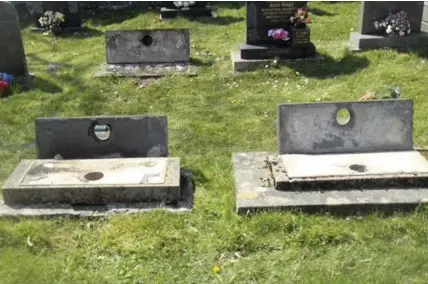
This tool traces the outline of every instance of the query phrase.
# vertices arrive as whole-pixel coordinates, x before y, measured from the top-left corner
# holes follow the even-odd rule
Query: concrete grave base
[[[120,203],[110,203],[102,205],[81,205],[59,204],[51,203],[45,204],[23,205],[11,205],[5,204],[3,200],[0,200],[0,217],[47,217],[64,216],[87,217],[100,217],[107,216],[119,213],[125,214],[142,213],[157,210],[165,210],[172,213],[183,213],[192,212],[194,187],[192,174],[190,170],[182,169],[180,173],[180,198],[175,204],[166,204],[161,202]]]
[[[337,187],[329,189],[304,191],[294,190],[283,191],[275,189],[275,179],[282,170],[268,162],[274,159],[279,159],[279,155],[275,153],[265,152],[255,152],[253,153],[237,153],[233,154],[233,166],[236,190],[236,209],[238,213],[245,214],[258,211],[275,210],[299,210],[312,212],[327,211],[334,211],[342,213],[352,213],[369,210],[377,209],[386,210],[384,209],[412,208],[424,203],[428,203],[428,188],[410,187],[402,188],[398,187],[388,188],[341,188]]]
[[[362,34],[358,32],[350,32],[350,45],[349,49],[352,51],[359,51],[375,49],[390,48],[404,50],[418,49],[428,44],[428,33],[422,32],[412,33],[406,36],[388,36],[390,37],[379,35],[368,35]]]
[[[267,65],[271,63],[274,59],[252,59],[254,60],[243,59],[241,56],[241,52],[238,50],[235,50],[231,51],[231,57],[233,70],[239,72],[252,71],[256,69]],[[321,56],[322,55],[316,54],[316,56],[307,58],[297,59],[280,59],[279,61],[289,61],[310,60],[321,60],[325,59]]]
[[[95,73],[95,77],[105,77],[109,76],[122,77],[138,77],[142,78],[159,77],[175,75],[197,76],[197,67],[188,63],[164,63],[162,64],[105,64],[101,65],[99,71]]]

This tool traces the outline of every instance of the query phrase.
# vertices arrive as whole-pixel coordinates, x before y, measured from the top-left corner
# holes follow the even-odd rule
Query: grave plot
[[[202,17],[213,17],[213,9],[211,5],[204,1],[175,1],[173,2],[164,2],[166,7],[162,7],[160,11],[160,18],[161,20],[174,18],[181,17],[193,18]]]
[[[428,42],[428,34],[424,32],[423,23],[423,17],[426,18],[424,14],[424,1],[412,1],[408,2],[398,1],[388,1],[384,2],[376,1],[363,1],[361,5],[360,24],[358,32],[350,32],[350,50],[355,51],[375,49],[390,48],[405,50],[423,48]]]
[[[278,138],[278,152],[233,153],[233,165],[236,187],[236,208],[239,213],[244,214],[254,211],[265,210],[297,209],[308,211],[325,211],[354,212],[362,210],[405,208],[428,202],[428,162],[420,151],[413,149],[413,102],[409,100],[380,100],[376,101],[343,102],[302,104],[286,104],[278,106],[277,134]]]
[[[129,77],[157,77],[169,75],[196,75],[196,67],[190,64],[190,39],[189,30],[185,29],[165,29],[161,30],[145,30],[123,31],[106,31],[106,56],[107,64],[101,66],[101,70],[95,75],[99,77],[106,76]]]
[[[247,33],[246,44],[240,44],[237,49],[231,52],[232,63],[234,71],[247,71],[268,63],[273,59],[295,59],[320,58],[317,54],[315,45],[310,40],[310,29],[308,25],[310,21],[308,10],[306,6],[307,2],[289,1],[276,2],[268,1],[246,1],[246,23]]]
[[[36,120],[36,138],[38,159],[21,161],[5,183],[2,190],[4,200],[0,204],[0,216],[33,216],[56,215],[99,216],[122,212],[143,212],[155,209],[163,209],[173,212],[191,212],[193,200],[193,184],[190,171],[180,169],[180,158],[168,157],[167,124],[167,117],[124,116],[120,117],[47,118]]]

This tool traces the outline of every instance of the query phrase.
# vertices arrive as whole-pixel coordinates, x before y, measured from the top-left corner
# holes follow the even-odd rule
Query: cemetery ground
[[[384,91],[389,87],[399,86],[404,97],[413,99],[415,106],[414,122],[415,145],[428,147],[428,101],[425,97],[428,77],[427,52],[411,53],[383,50],[352,54],[345,52],[350,30],[357,28],[360,3],[310,3],[313,13],[312,38],[325,61],[301,61],[283,66],[272,64],[255,72],[238,74],[231,71],[230,50],[245,40],[245,9],[221,7],[215,20],[175,20],[160,22],[156,12],[133,13],[128,10],[109,16],[90,19],[86,23],[92,32],[55,38],[23,30],[24,43],[30,72],[35,73],[34,88],[0,100],[0,184],[4,181],[21,159],[34,159],[36,155],[34,125],[34,118],[55,116],[64,117],[102,115],[168,115],[170,156],[181,157],[183,166],[193,170],[196,184],[194,211],[189,214],[168,214],[161,211],[135,215],[120,215],[99,219],[45,218],[0,219],[0,283],[299,283],[426,283],[428,276],[428,210],[424,207],[410,213],[396,213],[388,216],[378,213],[357,217],[342,217],[325,214],[265,213],[252,216],[238,216],[235,212],[231,154],[235,152],[276,151],[276,105],[280,103],[352,100],[358,100],[367,91]],[[198,70],[198,77],[171,77],[154,80],[118,79],[111,78],[95,79],[91,76],[105,59],[103,31],[118,29],[163,28],[189,27],[191,35],[191,57]]]

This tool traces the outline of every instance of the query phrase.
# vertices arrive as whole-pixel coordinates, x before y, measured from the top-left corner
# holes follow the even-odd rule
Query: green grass
[[[350,55],[345,50],[350,30],[358,25],[359,3],[324,4],[311,2],[310,7],[330,12],[329,16],[313,15],[312,37],[319,50],[327,59],[323,62],[302,62],[245,74],[232,74],[229,51],[245,39],[245,10],[221,9],[218,16],[233,20],[199,22],[182,19],[159,23],[156,13],[120,13],[114,17],[89,20],[86,25],[101,32],[91,37],[70,36],[57,39],[23,30],[25,48],[30,72],[36,73],[35,88],[0,101],[0,184],[4,181],[21,159],[35,157],[33,120],[38,117],[55,116],[65,117],[89,115],[169,115],[170,155],[182,158],[183,165],[194,170],[197,184],[194,213],[177,215],[160,212],[130,216],[118,215],[110,218],[93,220],[59,219],[0,219],[0,283],[215,283],[428,283],[428,210],[422,209],[417,212],[386,217],[376,214],[359,218],[342,218],[325,215],[312,215],[285,213],[268,213],[250,217],[237,216],[234,211],[234,182],[232,176],[231,153],[249,151],[276,151],[275,117],[277,103],[352,100],[358,99],[368,90],[383,90],[385,85],[400,86],[404,97],[413,99],[415,106],[415,144],[422,146],[427,144],[428,101],[425,97],[428,67],[422,54],[402,54],[387,50],[373,51]],[[166,28],[190,27],[192,59],[199,63],[198,77],[174,77],[157,80],[140,89],[134,79],[92,79],[91,74],[105,61],[103,31],[115,29]],[[59,64],[59,70],[53,74],[46,70],[49,63]],[[216,264],[222,268],[217,275],[211,271]]]

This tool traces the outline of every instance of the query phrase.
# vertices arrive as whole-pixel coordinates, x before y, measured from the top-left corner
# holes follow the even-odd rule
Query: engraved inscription
[[[289,18],[294,15],[295,11],[296,13],[296,8],[295,3],[291,2],[282,2],[268,1],[269,6],[266,8],[262,8],[261,10],[261,14],[265,19],[267,21],[273,24],[281,23],[289,21]]]
[[[310,38],[309,31],[307,30],[295,30],[293,36],[292,41],[293,45],[298,45],[305,44],[309,43]]]

